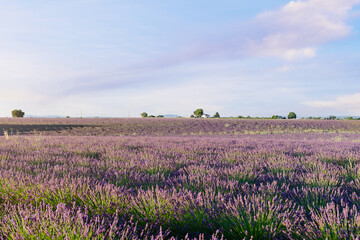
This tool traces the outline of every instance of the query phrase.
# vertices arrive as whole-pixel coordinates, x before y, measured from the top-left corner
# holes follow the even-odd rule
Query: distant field
[[[355,121],[295,120],[240,120],[218,119],[0,119],[1,129],[9,134],[0,137],[0,239],[258,239],[360,239],[360,123]]]
[[[3,134],[4,130],[13,135],[20,134],[64,135],[85,136],[89,135],[98,136],[165,136],[188,135],[231,135],[254,134],[270,134],[293,133],[311,132],[324,133],[360,133],[360,121],[340,120],[265,120],[243,119],[156,119],[148,118],[144,119],[140,118],[126,119],[63,119],[25,118],[21,119],[5,118],[0,119],[0,134]]]

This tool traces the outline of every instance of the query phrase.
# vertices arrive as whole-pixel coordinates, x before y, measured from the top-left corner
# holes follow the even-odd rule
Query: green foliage
[[[158,115],[157,118],[164,118],[164,116],[162,115]]]
[[[195,116],[193,115],[191,115],[190,118],[195,118]]]
[[[203,109],[197,109],[194,111],[194,115],[198,117],[201,117],[202,116],[204,112]]]
[[[148,117],[148,114],[146,112],[142,112],[144,113],[141,113],[141,116],[144,118]]]
[[[214,118],[220,118],[220,114],[217,112],[216,112],[213,117]]]
[[[270,118],[273,119],[287,119],[285,117],[278,115],[274,115]]]
[[[294,205],[283,202],[275,197],[271,199],[266,199],[265,195],[253,195],[253,196],[236,199],[234,203],[227,204],[227,212],[221,217],[220,224],[223,228],[225,239],[284,239],[284,235],[288,230],[284,220],[287,218],[291,218],[291,209],[294,209]],[[280,212],[285,214],[280,214]]]
[[[336,116],[330,115],[328,119],[331,120],[336,120]]]
[[[288,119],[296,119],[297,117],[295,112],[290,112],[288,115]]]
[[[358,219],[359,215],[358,211],[355,206],[351,207],[347,204],[342,203],[342,205],[339,205],[333,202],[329,202],[325,207],[321,207],[316,209],[312,209],[311,214],[311,219],[313,219],[311,226],[315,229],[313,239],[326,239],[330,240],[341,239],[357,239],[353,236],[359,236],[360,230],[359,221],[353,219]]]
[[[24,117],[25,113],[21,110],[20,109],[16,109],[12,111],[12,117],[16,118],[20,117],[20,118]]]

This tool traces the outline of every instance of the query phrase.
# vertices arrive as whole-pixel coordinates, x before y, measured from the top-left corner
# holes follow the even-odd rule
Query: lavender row
[[[360,156],[359,135],[353,134],[308,134],[205,137],[188,136],[166,137],[83,137],[18,136],[1,137],[0,150],[0,238],[21,239],[130,239],[263,239],[355,239],[360,237]]]

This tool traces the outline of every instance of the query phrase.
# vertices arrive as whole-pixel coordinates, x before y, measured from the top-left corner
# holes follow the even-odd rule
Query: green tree
[[[296,119],[297,117],[295,112],[290,112],[288,115],[288,119]]]
[[[164,116],[162,115],[158,115],[157,118],[164,118]]]
[[[203,109],[197,109],[194,111],[194,115],[198,117],[201,117],[202,116],[204,112]]]
[[[16,109],[11,112],[12,113],[12,117],[16,118],[20,118],[19,117],[21,118],[24,117],[25,113],[21,110],[20,109]]]
[[[214,118],[220,118],[220,114],[217,112],[216,112],[213,117]]]
[[[149,115],[145,112],[144,112],[140,114],[142,115],[141,116],[144,118],[145,118]]]
[[[330,117],[329,115],[329,119],[332,120],[336,120],[336,116],[331,115]]]

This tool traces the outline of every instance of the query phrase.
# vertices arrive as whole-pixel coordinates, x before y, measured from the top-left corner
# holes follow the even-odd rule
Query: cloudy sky
[[[159,0],[155,1],[141,0],[126,1],[118,0],[1,0],[0,5],[0,117],[8,117],[12,109],[21,109],[28,115],[110,116],[119,117],[139,117],[141,112],[152,114],[176,114],[189,117],[196,108],[202,108],[211,115],[218,111],[223,116],[257,116],[286,115],[292,110],[301,116],[360,115],[360,0],[325,0],[279,1],[256,0],[250,1],[228,0],[219,1],[207,0]]]

